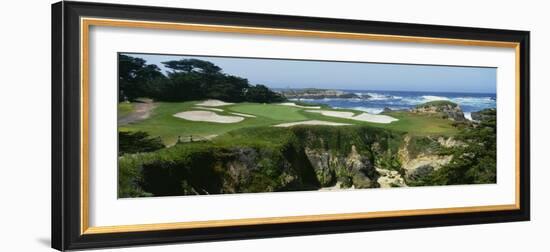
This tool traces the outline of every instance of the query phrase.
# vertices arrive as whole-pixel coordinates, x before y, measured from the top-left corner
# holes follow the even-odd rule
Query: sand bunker
[[[370,122],[388,124],[386,123],[390,123],[394,121],[398,121],[399,120],[390,116],[384,115],[371,114],[367,113],[363,113],[361,114],[356,116],[351,119],[357,120]]]
[[[256,117],[255,115],[245,114],[241,113],[231,112],[231,114],[239,116],[247,117],[251,118],[255,118]]]
[[[298,105],[294,103],[290,102],[285,102],[287,103],[279,103],[279,105],[295,107],[299,108],[314,109],[319,109],[322,107],[318,106],[304,106]]]
[[[351,112],[322,110],[305,110],[308,112],[315,113],[319,113],[325,116],[326,116],[349,119],[353,120],[369,122],[380,123],[386,124],[395,121],[399,120],[398,119],[385,115],[379,115],[366,113],[362,113],[358,115],[354,116],[354,113]]]
[[[223,112],[225,110],[217,108],[205,107],[196,106],[193,108],[198,109],[207,110],[219,112]]]
[[[209,111],[198,111],[190,111],[180,112],[173,115],[173,116],[187,120],[192,121],[206,122],[223,123],[236,123],[244,120],[244,117],[238,116],[232,116],[218,115],[217,113]]]
[[[195,104],[198,106],[215,107],[230,105],[235,104],[233,103],[229,103],[218,100],[210,99],[211,100],[206,100],[200,103]]]
[[[343,126],[350,125],[352,124],[343,123],[339,123],[326,121],[314,120],[310,120],[308,121],[304,121],[288,123],[284,123],[276,125],[273,126],[276,127],[290,127],[298,125],[318,125],[337,126]]]
[[[305,112],[318,113],[319,113],[323,115],[328,116],[334,117],[351,119],[354,115],[354,113],[352,112],[337,111],[319,110],[308,110]]]

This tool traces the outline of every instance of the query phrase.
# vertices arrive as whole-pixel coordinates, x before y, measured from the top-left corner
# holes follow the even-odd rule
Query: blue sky
[[[249,79],[251,84],[262,84],[274,88],[316,88],[362,90],[413,91],[486,93],[496,93],[496,68],[467,67],[445,66],[417,65],[337,62],[263,59],[216,57],[176,56],[168,55],[137,54],[124,54],[142,58],[149,64],[155,64],[164,71],[168,71],[161,62],[186,58],[193,58],[210,61],[222,68],[225,73]]]

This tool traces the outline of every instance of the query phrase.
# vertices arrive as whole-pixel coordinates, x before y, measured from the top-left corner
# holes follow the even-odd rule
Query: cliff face
[[[451,146],[457,143],[453,140],[444,138],[434,139],[427,137],[412,137],[369,128],[295,127],[289,141],[275,148],[235,146],[229,148],[207,146],[207,143],[186,144],[177,145],[162,158],[154,159],[146,158],[147,162],[139,164],[126,159],[122,166],[131,165],[139,175],[135,182],[141,191],[157,196],[166,195],[185,195],[310,190],[352,188],[402,187],[420,177],[430,173],[449,162],[452,156],[438,156],[437,151],[438,146]]]
[[[436,139],[429,137],[418,139],[414,139],[408,136],[406,136],[401,147],[398,152],[398,157],[404,170],[405,177],[407,181],[413,182],[450,163],[453,157],[452,155],[440,155],[438,151],[442,148],[450,148],[464,144],[458,141],[457,141],[451,137],[447,138],[440,137]],[[420,147],[413,145],[421,145],[422,151],[414,151]]]
[[[365,154],[362,155],[358,153],[356,147],[353,145],[349,154],[337,153],[324,150],[317,150],[306,148],[305,152],[308,159],[312,166],[321,187],[329,187],[338,184],[342,188],[348,188],[352,187],[357,188],[366,188],[377,187],[379,186],[376,180],[378,175],[371,161],[367,158]]]

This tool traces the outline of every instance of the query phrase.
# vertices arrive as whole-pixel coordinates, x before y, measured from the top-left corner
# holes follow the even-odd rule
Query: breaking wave
[[[369,100],[390,100],[401,99],[404,97],[391,95],[385,94],[375,93],[371,92],[367,92],[366,94]],[[363,96],[364,96],[364,94],[360,95]]]
[[[496,107],[496,100],[495,96],[482,94],[476,94],[440,93],[426,93],[398,91],[386,91],[382,92],[372,91],[351,91],[359,97],[357,98],[335,98],[313,99],[291,99],[294,100],[299,100],[303,102],[320,103],[326,104],[335,107],[353,109],[375,114],[382,112],[384,108],[389,108],[393,110],[409,109],[415,107],[416,105],[432,101],[443,100],[450,101],[459,104],[464,112],[469,112],[478,111],[487,108],[492,108]]]

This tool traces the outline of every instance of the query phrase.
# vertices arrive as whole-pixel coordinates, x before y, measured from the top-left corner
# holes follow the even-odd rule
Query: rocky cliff
[[[336,184],[340,185],[340,188],[348,188],[352,187],[357,188],[370,188],[379,186],[376,180],[378,175],[371,161],[367,157],[367,155],[358,153],[357,148],[353,145],[349,154],[333,152],[327,150],[311,149],[306,147],[306,155],[316,175],[321,187],[328,187],[333,186]]]
[[[471,113],[472,119],[475,121],[479,122],[483,121],[496,120],[496,109],[494,108],[487,108],[489,109],[484,109],[480,111],[474,112]]]
[[[443,100],[441,101],[434,101],[421,104],[417,106],[410,111],[414,113],[434,115],[451,120],[461,122],[466,121],[464,114],[462,110],[458,104],[448,101]]]
[[[447,138],[416,137],[400,134],[396,134],[386,130],[366,127],[292,127],[289,136],[279,145],[267,146],[241,146],[225,147],[203,142],[179,144],[156,153],[124,156],[120,160],[121,174],[129,173],[134,174],[131,180],[119,181],[121,187],[130,189],[123,191],[121,197],[126,195],[141,196],[156,195],[154,196],[259,192],[356,188],[402,187],[448,163],[452,157],[438,155],[438,147],[458,144],[453,139]]]
[[[429,137],[421,138],[411,138],[410,136],[406,136],[401,147],[398,152],[398,156],[405,173],[405,178],[409,181],[414,181],[428,175],[434,171],[449,163],[452,159],[452,155],[440,155],[439,152],[440,148],[445,147],[452,147],[461,144],[452,138],[445,138],[441,137],[434,139]],[[418,145],[421,147],[421,151],[415,150],[420,147]],[[417,145],[416,147],[412,145]]]

